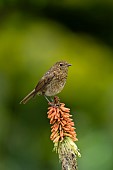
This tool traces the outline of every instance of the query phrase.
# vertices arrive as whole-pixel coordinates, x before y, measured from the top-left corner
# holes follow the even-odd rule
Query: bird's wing
[[[35,91],[38,92],[43,89],[46,85],[50,83],[54,76],[55,75],[54,72],[50,74],[45,74],[38,83],[36,87],[35,86]]]

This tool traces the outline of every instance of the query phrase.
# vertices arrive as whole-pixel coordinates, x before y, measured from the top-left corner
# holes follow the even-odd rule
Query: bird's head
[[[56,63],[55,66],[61,70],[67,70],[69,66],[73,65],[68,63],[69,62],[64,61],[60,61]]]

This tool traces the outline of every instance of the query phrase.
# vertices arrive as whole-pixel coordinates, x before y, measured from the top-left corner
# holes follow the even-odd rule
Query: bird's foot
[[[50,105],[54,107],[59,107],[60,105],[60,100],[58,96],[55,96],[53,100],[52,98],[52,102],[49,102],[49,106]]]

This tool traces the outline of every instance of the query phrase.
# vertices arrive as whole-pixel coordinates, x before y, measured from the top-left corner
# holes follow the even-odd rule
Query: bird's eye
[[[61,64],[60,62],[60,66],[63,66],[62,62]]]

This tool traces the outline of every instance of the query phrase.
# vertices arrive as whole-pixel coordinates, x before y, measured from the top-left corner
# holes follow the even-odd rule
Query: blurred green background
[[[50,128],[49,121],[47,118],[47,103],[44,97],[38,96],[25,105],[20,105],[19,102],[25,95],[33,89],[41,77],[56,61],[65,60],[73,65],[69,69],[69,76],[65,88],[59,95],[61,102],[65,102],[67,107],[71,108],[71,112],[75,123],[78,140],[76,143],[80,149],[82,157],[78,159],[79,170],[113,170],[113,0],[101,1],[85,0],[80,1],[68,0],[59,1],[51,0],[31,0],[27,1],[15,0],[0,0],[0,170],[60,170],[61,166],[58,159],[58,155],[52,152],[53,144],[50,140]]]

